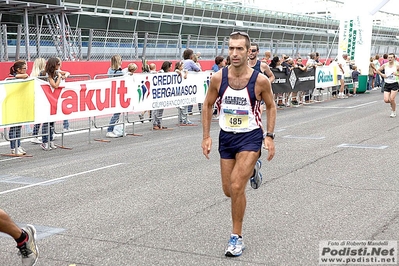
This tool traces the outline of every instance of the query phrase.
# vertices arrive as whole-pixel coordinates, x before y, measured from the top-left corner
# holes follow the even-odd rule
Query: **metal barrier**
[[[67,133],[75,132],[79,131],[88,130],[89,132],[89,141],[90,143],[91,124],[91,120],[90,118],[86,119],[87,118],[80,118],[82,119],[63,120],[63,123],[56,123],[54,130],[55,135],[56,134],[60,134],[61,136],[61,145],[59,145],[60,148],[67,149],[71,149],[65,146],[64,145],[64,135]],[[88,74],[81,74],[79,75],[70,75],[66,78],[65,82],[73,82],[80,81],[91,80],[91,76]]]
[[[116,122],[111,124],[110,122],[107,124],[102,124],[100,125],[96,122],[99,120],[98,117],[93,117],[93,127],[101,130],[101,134],[103,137],[103,128],[106,127],[114,126],[123,124],[123,132],[126,132],[125,117],[125,113],[119,113],[119,117]],[[120,73],[116,74],[99,74],[95,75],[93,79],[102,79],[116,77],[120,77],[124,75]],[[102,138],[100,139],[95,139],[95,141],[108,142],[110,141],[108,140],[106,140]],[[124,137],[127,134],[123,134]],[[122,116],[122,121],[121,118],[121,114]],[[114,114],[115,115],[118,113]]]

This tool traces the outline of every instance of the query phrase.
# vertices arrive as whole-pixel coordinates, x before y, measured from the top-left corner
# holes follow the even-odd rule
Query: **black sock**
[[[28,236],[26,232],[22,230],[21,236],[17,239],[14,240],[17,242],[17,245],[21,245],[26,239],[27,241]]]

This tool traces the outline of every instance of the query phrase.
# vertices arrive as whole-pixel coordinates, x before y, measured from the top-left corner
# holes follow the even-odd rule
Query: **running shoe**
[[[38,137],[34,137],[31,139],[31,143],[36,144],[41,144],[42,142]]]
[[[242,237],[240,237],[236,234],[231,234],[230,239],[228,243],[227,247],[225,251],[225,256],[230,257],[236,257],[242,255],[242,253],[245,248],[245,246]]]
[[[258,189],[260,186],[262,182],[262,174],[260,173],[260,169],[262,165],[262,163],[260,159],[258,159],[255,165],[254,169],[253,176],[251,176],[250,180],[250,184],[253,189]]]
[[[36,264],[38,257],[39,254],[38,249],[36,243],[36,230],[33,225],[27,225],[27,227],[22,229],[28,236],[28,240],[23,243],[22,245],[16,247],[19,249],[19,255],[22,256],[22,264],[25,266],[33,266]]]

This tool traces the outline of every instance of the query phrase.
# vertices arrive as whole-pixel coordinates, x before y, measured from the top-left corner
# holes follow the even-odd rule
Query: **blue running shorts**
[[[235,159],[236,154],[243,151],[252,151],[256,152],[261,150],[263,139],[263,132],[261,128],[259,128],[252,131],[244,133],[238,133],[228,132],[221,130],[219,136],[219,152],[222,159]]]

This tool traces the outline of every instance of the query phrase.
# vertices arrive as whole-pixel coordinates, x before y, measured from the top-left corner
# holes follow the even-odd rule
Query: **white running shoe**
[[[20,146],[20,147],[17,148],[18,152],[18,154],[26,155],[24,154],[26,154],[26,150]]]
[[[56,149],[57,148],[53,140],[52,142],[51,140],[50,145],[51,150],[52,149]]]
[[[107,138],[118,138],[118,136],[111,131],[112,132],[107,132],[106,135]]]
[[[397,117],[396,116],[396,111],[391,111],[390,117],[393,118]]]
[[[242,237],[240,237],[236,234],[231,234],[231,236],[226,249],[225,252],[225,256],[230,257],[236,257],[242,255],[242,253],[245,248]]]
[[[31,143],[36,144],[41,144],[42,142],[38,137],[34,137],[31,139]]]
[[[19,249],[19,255],[22,256],[22,264],[25,266],[33,266],[36,264],[39,254],[39,252],[36,243],[36,230],[34,226],[32,225],[27,225],[27,227],[22,229],[28,236],[28,240],[21,245],[16,247]]]
[[[51,146],[50,148],[48,143],[43,143],[39,146],[44,150],[51,150]]]
[[[20,152],[18,148],[14,149],[11,149],[11,154],[20,155],[25,155],[21,152]]]
[[[251,176],[250,180],[250,184],[253,189],[258,189],[260,186],[262,182],[262,174],[260,173],[260,169],[262,165],[262,162],[258,159],[255,165],[254,169],[253,176]]]

